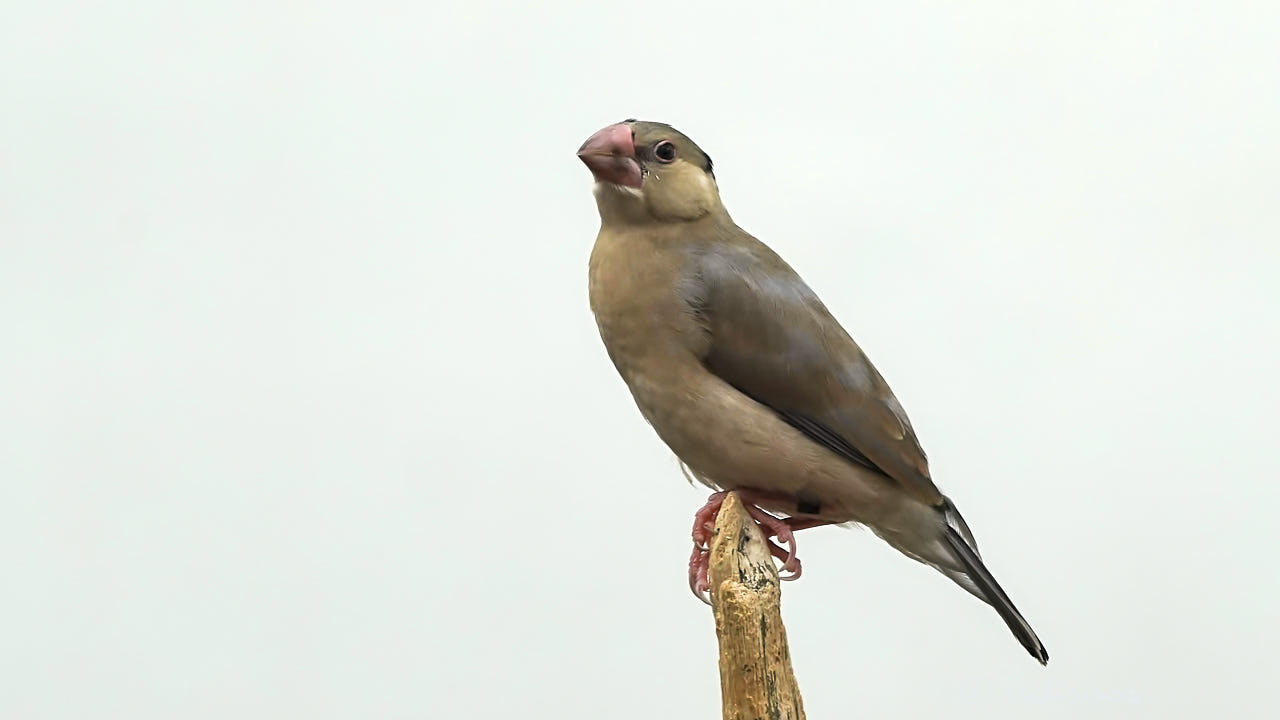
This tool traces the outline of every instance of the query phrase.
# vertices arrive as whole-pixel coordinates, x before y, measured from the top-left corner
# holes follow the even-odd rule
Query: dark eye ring
[[[654,153],[656,158],[663,163],[668,163],[673,162],[676,158],[676,146],[670,141],[664,140],[657,143],[654,147]]]

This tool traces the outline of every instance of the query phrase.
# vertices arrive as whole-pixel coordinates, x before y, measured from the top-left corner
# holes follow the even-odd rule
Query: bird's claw
[[[693,549],[689,562],[689,586],[694,595],[709,606],[709,580],[710,542],[713,536],[716,519],[728,491],[721,491],[711,495],[705,505],[696,512],[692,531]],[[790,581],[800,578],[801,564],[796,554],[796,543],[793,529],[787,521],[770,514],[748,502],[744,502],[744,507],[764,533],[770,553],[781,561],[779,580]],[[771,537],[776,537],[781,545],[772,541]]]
[[[705,548],[695,544],[689,562],[689,586],[694,595],[701,601],[710,607],[711,603],[709,597],[709,550]]]

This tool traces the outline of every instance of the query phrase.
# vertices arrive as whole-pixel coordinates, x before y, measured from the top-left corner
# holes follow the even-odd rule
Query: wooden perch
[[[780,613],[780,589],[779,576],[761,530],[748,515],[736,493],[729,493],[720,510],[710,547],[709,585],[719,645],[719,662],[724,720],[805,720],[802,701],[792,669],[785,631]]]

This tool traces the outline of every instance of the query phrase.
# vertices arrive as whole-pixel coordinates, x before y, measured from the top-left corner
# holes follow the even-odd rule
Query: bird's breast
[[[639,236],[616,236],[602,232],[592,253],[589,271],[590,302],[603,342],[618,370],[629,383],[636,373],[693,362],[705,355],[708,340],[695,308],[690,302],[697,276],[689,256],[680,250]]]

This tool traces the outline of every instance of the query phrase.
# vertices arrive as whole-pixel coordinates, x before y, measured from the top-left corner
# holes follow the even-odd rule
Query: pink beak
[[[642,172],[636,157],[632,131],[631,127],[625,123],[618,123],[604,128],[590,136],[578,151],[577,155],[591,171],[597,181],[637,188],[642,186]]]

